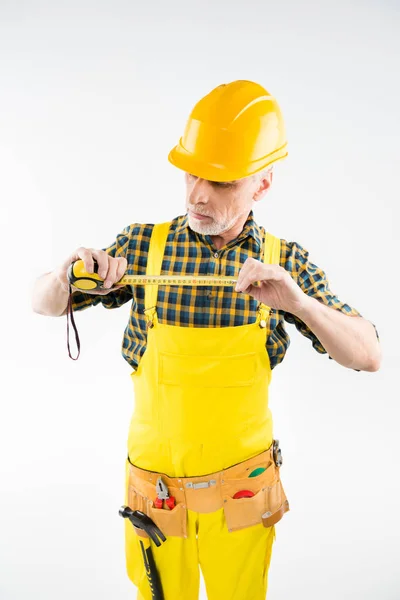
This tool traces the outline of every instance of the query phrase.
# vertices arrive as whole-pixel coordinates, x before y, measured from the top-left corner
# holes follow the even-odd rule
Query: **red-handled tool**
[[[169,495],[168,488],[160,476],[159,476],[156,483],[157,497],[154,502],[155,508],[163,509],[164,508],[163,504],[165,499],[166,506],[171,510],[175,507],[176,502],[174,497]]]
[[[234,499],[238,499],[247,497],[251,497],[255,495],[252,491],[248,490],[239,490],[239,491],[235,493],[233,497]]]

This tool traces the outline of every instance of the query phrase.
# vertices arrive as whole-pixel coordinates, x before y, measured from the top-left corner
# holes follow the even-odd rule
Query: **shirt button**
[[[218,252],[215,252],[214,255],[215,258],[218,258],[219,256]]]

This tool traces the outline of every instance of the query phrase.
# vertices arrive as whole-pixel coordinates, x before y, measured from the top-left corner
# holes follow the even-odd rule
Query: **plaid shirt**
[[[188,225],[187,214],[176,217],[172,221],[166,244],[161,274],[236,276],[248,256],[262,261],[265,229],[256,224],[251,211],[240,235],[217,251],[210,236],[194,232]],[[250,296],[226,287],[196,286],[159,286],[158,291],[157,313],[160,323],[186,327],[216,327],[239,326],[255,322],[258,301]],[[72,307],[75,312],[101,303],[105,308],[111,309],[119,307],[131,301],[129,320],[125,329],[122,346],[122,355],[135,370],[146,348],[147,328],[144,313],[144,286],[131,286],[127,285],[106,295],[93,295],[75,290],[72,295]],[[342,302],[330,291],[326,273],[308,260],[308,252],[300,244],[281,239],[280,265],[287,270],[305,293],[348,315],[361,315],[357,310]],[[102,249],[113,257],[123,256],[128,260],[126,275],[142,275],[146,273],[147,256],[153,225],[134,223],[124,228],[112,245]],[[272,369],[283,360],[291,339],[285,329],[285,321],[294,325],[301,334],[310,339],[315,350],[322,354],[327,352],[312,331],[297,317],[285,311],[272,309],[267,328],[266,346]]]

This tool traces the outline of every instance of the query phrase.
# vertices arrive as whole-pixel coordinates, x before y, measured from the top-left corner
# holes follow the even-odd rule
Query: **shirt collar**
[[[261,250],[263,235],[261,227],[255,222],[254,217],[253,211],[251,210],[248,216],[243,228],[241,232],[236,239],[235,242],[236,243],[244,239],[249,236],[251,236]],[[177,220],[177,225],[175,229],[175,233],[178,233],[186,231],[190,229],[188,219],[187,212],[186,214],[178,217]],[[201,238],[208,237],[201,234],[197,234]]]

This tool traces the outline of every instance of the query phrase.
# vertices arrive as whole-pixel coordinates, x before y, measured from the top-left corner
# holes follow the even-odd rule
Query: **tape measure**
[[[121,279],[112,285],[176,285],[180,286],[184,285],[193,286],[235,286],[238,280],[232,277],[210,276],[195,276],[165,275],[124,275]],[[77,260],[70,265],[67,272],[67,277],[70,284],[79,289],[84,291],[89,290],[103,289],[104,280],[97,274],[98,264],[94,259],[94,273],[88,273],[84,268],[84,260]]]

